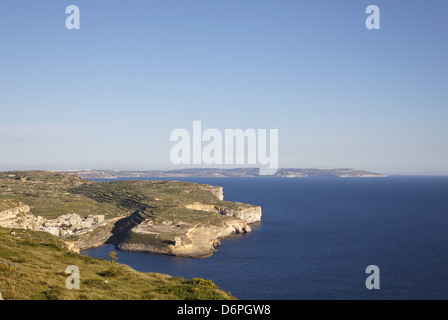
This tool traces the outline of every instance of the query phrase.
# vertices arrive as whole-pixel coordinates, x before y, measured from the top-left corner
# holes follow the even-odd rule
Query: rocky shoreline
[[[156,237],[164,232],[172,234],[174,239],[169,244],[165,245],[146,244],[137,242],[117,241],[112,241],[118,250],[133,252],[140,252],[171,255],[180,257],[203,258],[211,256],[216,251],[216,247],[220,245],[222,240],[236,234],[250,233],[251,229],[250,224],[260,222],[262,213],[261,207],[257,206],[253,206],[236,209],[228,209],[221,207],[212,205],[197,203],[186,206],[191,210],[196,210],[217,213],[229,217],[224,223],[213,225],[201,225],[199,224],[192,226],[177,220],[177,225],[169,221],[165,221],[160,225],[155,225],[150,219],[133,228],[131,232],[135,234],[150,234]]]
[[[251,232],[251,229],[247,222],[242,222],[239,220],[233,220],[235,221],[230,221],[225,225],[218,227],[219,226],[204,227],[204,226],[192,228],[188,230],[187,236],[191,242],[187,244],[181,244],[171,247],[173,255],[185,257],[200,258],[210,257],[216,251],[215,247],[221,245],[221,240],[228,238],[233,234],[243,233],[247,233]]]

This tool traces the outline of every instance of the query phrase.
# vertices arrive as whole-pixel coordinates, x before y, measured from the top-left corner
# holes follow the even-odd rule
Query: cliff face
[[[210,192],[220,200],[222,201],[224,197],[223,194],[223,187],[214,186],[208,185],[201,185],[201,188]]]
[[[35,216],[30,213],[30,206],[26,205],[19,201],[11,199],[7,199],[0,202],[0,226],[7,228],[17,228],[31,230],[38,230],[38,225],[35,220]]]
[[[234,234],[251,232],[251,228],[249,224],[261,221],[262,210],[260,206],[254,206],[238,203],[234,203],[230,206],[224,206],[207,204],[197,202],[185,205],[186,209],[195,210],[221,214],[228,217],[225,223],[218,225],[197,225],[189,229],[186,235],[187,241],[176,241],[174,246],[170,246],[171,254],[178,256],[182,256],[200,258],[209,256],[216,251],[215,247],[220,245],[220,240],[228,237]]]
[[[220,240],[230,237],[233,234],[240,234],[252,232],[248,222],[239,218],[229,217],[225,221],[215,224],[200,224],[192,225],[189,223],[179,220],[174,223],[170,221],[164,221],[159,224],[154,223],[152,219],[147,219],[137,226],[133,227],[130,231],[131,234],[138,237],[144,236],[153,237],[160,240],[160,244],[148,244],[142,239],[130,242],[126,240],[122,241],[121,240],[116,243],[117,249],[124,251],[141,252],[172,255],[184,257],[203,258],[210,256],[216,251],[215,247],[221,244]],[[217,212],[215,208],[204,204],[197,204],[193,210],[207,211],[201,209],[209,209],[212,211]],[[255,208],[256,213],[260,212]]]
[[[84,219],[76,214],[63,215],[55,219],[45,219],[40,216],[34,216],[31,212],[29,206],[15,199],[5,199],[0,201],[0,227],[16,229],[20,229],[38,231],[44,231],[63,238],[68,236],[87,233],[91,230],[97,229],[95,233],[91,233],[84,237],[80,238],[77,244],[67,241],[67,245],[72,249],[76,251],[101,245],[105,243],[111,235],[110,230],[113,226],[113,218],[110,223],[106,220],[102,229],[105,232],[99,232],[101,227],[96,228],[96,226],[103,225],[104,216],[98,216],[92,215]]]
[[[216,212],[228,216],[237,218],[242,220],[248,223],[252,223],[261,221],[261,217],[262,213],[260,206],[254,206],[242,204],[236,204],[236,206],[229,207],[225,207],[217,205],[204,204],[197,202],[184,206],[189,209],[205,211],[210,212]]]
[[[215,247],[221,245],[220,240],[228,237],[236,233],[246,233],[251,232],[251,229],[247,222],[237,219],[229,219],[225,224],[218,226],[196,226],[189,229],[186,235],[188,242],[184,244],[181,240],[176,241],[175,245],[170,246],[170,253],[177,256],[199,258],[204,258],[212,255],[216,251]]]
[[[112,231],[116,222],[122,218],[111,219],[106,221],[99,226],[85,232],[81,235],[74,245],[78,251],[93,248],[98,247],[106,243],[113,235]]]
[[[184,220],[176,219],[175,221],[169,220],[160,221],[150,218],[145,219],[131,229],[127,239],[116,241],[117,249],[125,251],[144,252],[198,258],[203,258],[211,255],[216,251],[215,247],[220,245],[220,241],[234,234],[251,232],[251,228],[249,224],[261,221],[261,207],[241,203],[221,202],[218,205],[195,202],[184,206],[189,215],[210,215],[209,213],[218,216],[225,216],[216,220],[212,223],[192,223]],[[153,238],[152,243],[145,242],[145,237]]]

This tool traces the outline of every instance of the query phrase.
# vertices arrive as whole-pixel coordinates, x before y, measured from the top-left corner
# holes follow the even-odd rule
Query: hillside
[[[158,300],[166,299],[173,300],[183,299],[192,300],[200,299],[213,300],[223,300],[234,299],[230,294],[221,290],[211,281],[200,279],[193,279],[189,280],[162,274],[138,272],[127,266],[101,259],[95,259],[69,251],[64,241],[48,233],[28,230],[0,228],[0,297],[6,299],[51,300]],[[66,280],[69,275],[65,273],[67,266],[76,265],[80,271],[80,286],[78,290],[69,290],[66,286]]]

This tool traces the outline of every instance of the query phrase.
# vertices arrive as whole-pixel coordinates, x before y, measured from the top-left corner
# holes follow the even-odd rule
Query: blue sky
[[[279,167],[314,168],[336,167],[365,169],[392,174],[448,174],[448,39],[447,1],[277,0],[218,0],[43,1],[3,0],[0,5],[0,149],[0,170],[29,169],[173,169],[168,155],[174,143],[169,141],[170,132],[177,128],[191,129],[193,120],[201,120],[204,128],[229,129],[279,129]],[[381,11],[381,30],[367,30],[365,8],[371,4],[378,5]],[[67,30],[65,7],[77,4],[81,13],[81,30]]]

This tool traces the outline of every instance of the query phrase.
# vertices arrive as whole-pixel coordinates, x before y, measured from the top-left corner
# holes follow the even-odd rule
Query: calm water
[[[182,179],[188,181],[223,186],[225,200],[243,202],[262,206],[262,222],[251,226],[253,231],[250,235],[237,235],[224,241],[212,257],[204,259],[195,259],[137,253],[118,252],[118,261],[140,271],[164,273],[188,278],[199,277],[213,280],[219,287],[242,299],[448,299],[448,177],[390,177],[389,178],[359,179],[316,178],[312,179],[264,178],[200,178]],[[377,265],[380,269],[380,290],[367,290],[365,286],[366,275],[365,270],[368,265]],[[99,248],[84,251],[88,256],[106,258],[113,247],[106,245]]]

